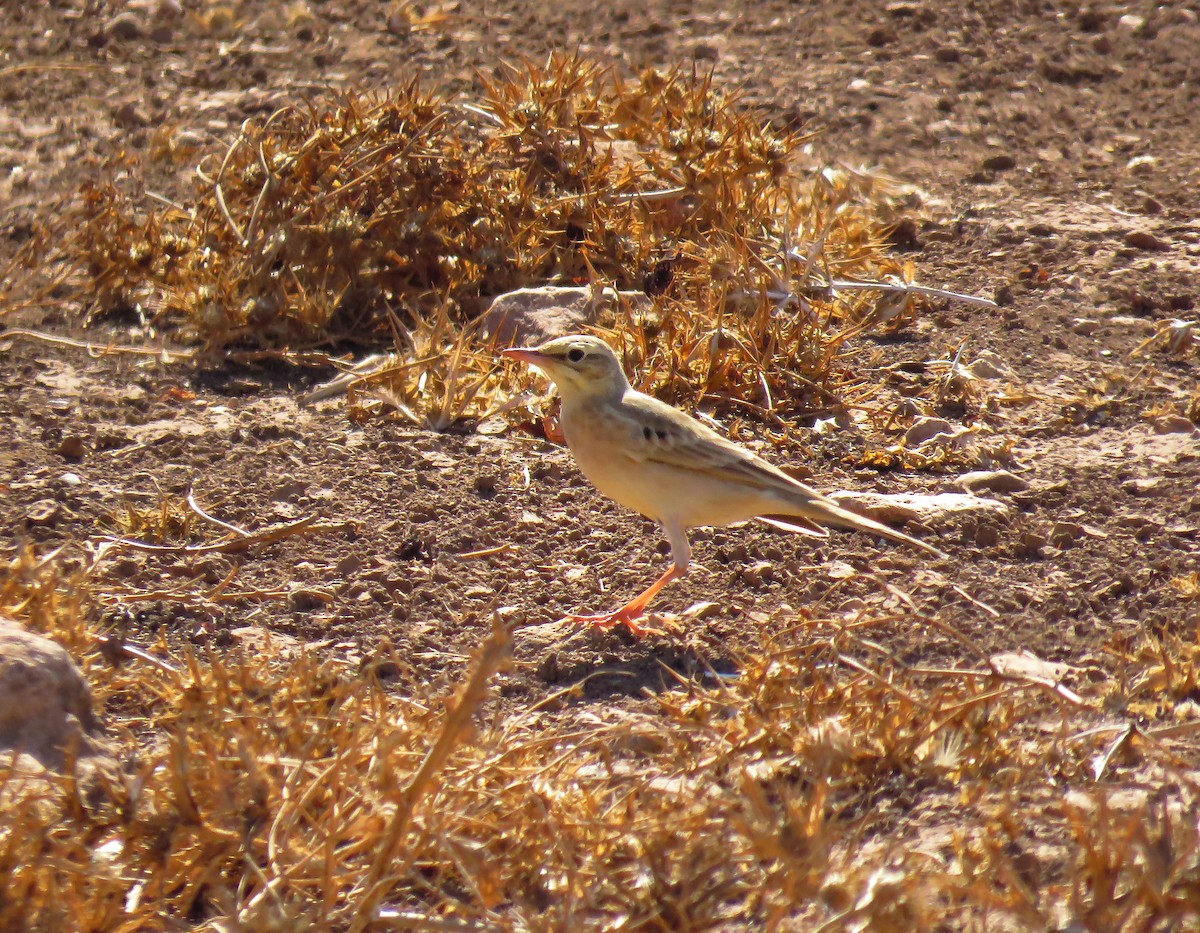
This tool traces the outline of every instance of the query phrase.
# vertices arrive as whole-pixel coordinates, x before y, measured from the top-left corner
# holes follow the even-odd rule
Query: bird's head
[[[586,335],[572,335],[551,340],[535,348],[510,348],[502,351],[504,356],[518,359],[543,371],[557,386],[564,403],[569,404],[594,398],[612,397],[619,398],[630,386],[614,351],[600,339]]]

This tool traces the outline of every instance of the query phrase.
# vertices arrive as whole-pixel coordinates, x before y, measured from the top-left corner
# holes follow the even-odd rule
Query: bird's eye
[[[567,361],[574,363],[579,363],[585,358],[585,352],[581,349],[576,347],[568,351],[567,356]]]

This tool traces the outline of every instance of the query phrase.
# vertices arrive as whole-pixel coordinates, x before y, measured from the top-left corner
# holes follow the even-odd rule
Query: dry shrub
[[[125,759],[125,780],[87,798],[69,773],[34,798],[22,792],[19,775],[0,775],[0,928],[39,930],[382,928],[701,929],[790,925],[842,930],[1103,928],[1152,929],[1196,923],[1200,860],[1194,815],[1198,794],[1181,748],[1146,725],[1111,754],[1112,729],[1085,730],[1090,711],[1064,704],[1050,686],[978,674],[912,669],[855,655],[851,630],[814,623],[763,640],[735,680],[683,682],[637,712],[572,703],[569,689],[553,704],[522,711],[485,698],[508,636],[494,633],[446,705],[412,685],[385,689],[367,673],[332,660],[234,651],[176,660],[177,672],[133,661],[115,665],[96,648],[86,574],[71,576],[27,551],[5,568],[0,595],[6,610],[66,644],[83,665]],[[1161,791],[1121,801],[1112,791],[1149,782]]]
[[[901,203],[900,192],[881,176],[810,165],[800,132],[776,128],[712,86],[711,77],[652,71],[628,80],[577,57],[553,56],[544,67],[509,68],[483,82],[479,101],[467,102],[425,92],[415,82],[384,95],[350,91],[248,120],[225,149],[201,157],[195,185],[179,205],[164,207],[143,196],[138,166],[122,166],[123,181],[89,184],[79,207],[59,223],[61,257],[83,272],[92,314],[134,307],[158,327],[176,326],[216,351],[383,342],[442,314],[446,321],[442,351],[465,337],[467,374],[480,378],[496,365],[470,329],[493,295],[524,285],[591,283],[646,290],[656,297],[651,314],[618,322],[618,335],[664,395],[691,405],[710,392],[768,410],[794,411],[828,403],[832,389],[857,388],[842,355],[846,339],[867,327],[900,327],[913,316],[911,297],[830,289],[831,279],[905,280],[913,272],[885,254],[885,235]],[[416,349],[399,339],[400,362],[418,360]]]

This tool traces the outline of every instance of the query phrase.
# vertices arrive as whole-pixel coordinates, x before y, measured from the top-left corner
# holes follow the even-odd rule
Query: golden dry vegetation
[[[498,621],[446,697],[392,683],[303,647],[188,652],[166,640],[125,653],[105,611],[135,596],[95,579],[104,548],[75,569],[25,547],[3,566],[0,609],[70,648],[91,682],[121,766],[29,781],[11,769],[0,780],[0,928],[36,930],[695,929],[1181,929],[1196,922],[1200,891],[1199,789],[1184,749],[1200,723],[1197,634],[1144,634],[1108,643],[1105,665],[1085,668],[993,656],[911,599],[846,619],[807,610],[739,656],[736,677],[708,672],[653,694],[654,711],[574,706],[575,684],[524,709],[498,700],[514,636]],[[610,330],[658,393],[690,407],[715,400],[772,431],[793,411],[864,409],[879,436],[949,403],[980,416],[1019,397],[990,398],[958,358],[897,389],[856,367],[854,335],[909,324],[920,309],[904,286],[915,275],[884,249],[903,202],[882,176],[807,165],[803,137],[775,129],[702,77],[651,72],[627,81],[575,57],[490,80],[468,104],[408,86],[386,97],[350,92],[254,118],[220,151],[190,151],[163,128],[157,157],[199,161],[198,183],[186,202],[145,206],[135,162],[86,190],[79,204],[24,253],[30,268],[47,261],[56,281],[20,276],[21,301],[69,284],[94,318],[133,309],[153,332],[200,354],[330,358],[348,345],[394,346],[389,395],[442,426],[479,419],[525,387],[474,330],[489,297],[506,289],[545,282],[654,287],[653,314],[620,318]],[[183,501],[113,512],[107,545],[237,543],[238,528],[217,536]],[[893,623],[955,645],[963,663],[926,665],[894,654],[872,633]],[[1195,573],[1173,581],[1183,598],[1196,599]],[[900,444],[874,456],[911,465]],[[877,289],[833,288],[835,279],[877,283]],[[1116,791],[1104,781],[1118,766],[1126,777]]]

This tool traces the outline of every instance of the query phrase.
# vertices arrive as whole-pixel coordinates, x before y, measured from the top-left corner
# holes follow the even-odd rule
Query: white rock
[[[1002,502],[962,493],[920,494],[886,494],[852,491],[830,493],[831,498],[844,508],[884,523],[894,524],[909,521],[931,522],[950,515],[975,514],[1006,515],[1011,509]]]
[[[602,322],[605,317],[612,318],[619,307],[629,307],[644,311],[650,307],[650,299],[641,292],[575,287],[544,286],[520,289],[497,296],[483,318],[481,332],[484,337],[493,340],[499,345],[535,345],[555,337],[576,333],[590,324]]]

